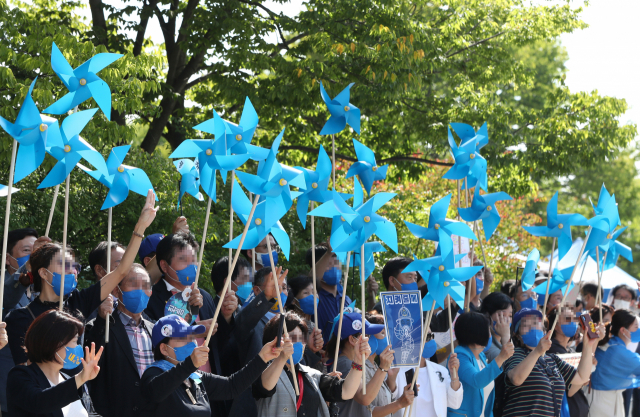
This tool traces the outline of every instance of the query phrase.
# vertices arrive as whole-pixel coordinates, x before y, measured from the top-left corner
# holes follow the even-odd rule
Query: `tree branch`
[[[468,49],[472,48],[490,40],[501,35],[505,33],[505,31],[501,31],[496,34],[489,37],[476,42],[462,49],[445,56],[445,58],[449,58],[462,52]]]

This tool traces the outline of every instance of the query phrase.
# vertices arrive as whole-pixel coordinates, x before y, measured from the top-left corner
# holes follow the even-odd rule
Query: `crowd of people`
[[[411,417],[627,416],[640,414],[640,362],[636,288],[620,286],[613,289],[606,304],[594,283],[582,284],[577,301],[562,306],[563,294],[550,294],[546,312],[534,291],[522,291],[520,283],[506,280],[498,291],[491,292],[494,277],[488,266],[464,284],[468,286],[468,311],[451,300],[432,315],[414,389],[405,368],[392,367],[395,352],[386,337],[384,316],[376,296],[379,291],[427,290],[425,278],[414,272],[403,272],[413,260],[402,257],[391,258],[381,270],[384,289],[373,279],[368,279],[365,323],[359,310],[344,313],[341,330],[335,325],[343,306],[352,303],[342,290],[342,267],[328,242],[307,250],[309,274],[291,277],[280,267],[272,269],[268,247],[277,248],[271,235],[254,249],[244,250],[231,274],[231,287],[222,299],[194,285],[199,247],[183,217],[176,219],[170,234],[144,235],[156,216],[152,196],[146,202],[128,244],[100,242],[88,256],[95,283],[83,290],[76,288],[80,268],[74,252],[26,227],[8,232],[3,321],[0,325],[0,401],[3,416],[106,417],[148,416],[251,417],[291,416],[304,417],[401,417],[411,411]],[[229,271],[229,259],[223,256],[213,266],[209,275],[216,293],[222,293]],[[449,316],[454,317],[455,348],[438,344],[436,335],[450,332]],[[172,314],[180,309],[176,300],[185,303],[187,314]],[[314,288],[310,268],[315,268],[318,288]],[[61,293],[64,297],[64,309],[58,309]],[[220,304],[220,313],[214,323],[215,311]],[[210,279],[204,270],[199,279]]]

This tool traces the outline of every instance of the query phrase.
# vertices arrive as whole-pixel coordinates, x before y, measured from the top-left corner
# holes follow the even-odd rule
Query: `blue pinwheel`
[[[485,122],[476,132],[472,126],[467,124],[461,123],[450,123],[451,127],[461,140],[461,143],[464,144],[468,142],[473,142],[478,150],[487,145],[489,141],[487,123]]]
[[[181,201],[184,194],[188,193],[200,201],[205,200],[201,192],[199,192],[200,182],[198,167],[198,161],[193,161],[189,159],[181,159],[173,162],[181,176],[180,187],[180,192],[177,204],[177,208],[180,208]]]
[[[350,98],[350,89],[355,83],[350,84],[332,100],[324,89],[322,82],[320,82],[320,89],[322,98],[326,105],[331,115],[329,119],[321,130],[320,135],[328,135],[338,133],[344,129],[348,123],[358,134],[360,134],[360,110],[349,102]]]
[[[109,188],[109,192],[101,209],[102,210],[110,208],[121,203],[127,198],[130,190],[145,197],[149,191],[154,189],[147,175],[142,169],[124,165],[123,162],[130,149],[130,145],[125,145],[112,148],[106,163],[108,171],[106,175],[96,171],[91,171],[81,166],[79,166],[94,178]]]
[[[373,182],[386,179],[388,167],[388,165],[378,167],[376,161],[374,152],[370,149],[355,139],[353,139],[353,143],[358,161],[350,167],[345,178],[349,178],[355,175],[359,177],[368,193],[370,195]]]
[[[48,107],[44,112],[57,115],[64,114],[90,98],[93,97],[107,119],[110,120],[111,110],[111,91],[107,83],[101,79],[96,74],[100,71],[123,56],[122,54],[106,53],[99,53],[88,60],[74,70],[58,48],[54,42],[52,45],[51,62],[52,68],[69,91],[67,94]]]
[[[212,118],[194,127],[197,130],[212,134],[218,139],[223,142],[215,149],[216,155],[221,165],[227,167],[223,170],[223,178],[226,178],[226,171],[236,169],[244,163],[246,159],[230,156],[234,155],[238,156],[247,155],[252,159],[257,160],[264,160],[268,155],[268,150],[252,145],[251,142],[259,121],[258,115],[249,98],[246,97],[242,114],[238,125],[222,119],[214,109]],[[225,152],[218,152],[224,148]]]
[[[513,200],[506,192],[500,192],[480,195],[480,187],[476,187],[471,207],[467,208],[460,208],[459,213],[463,220],[470,222],[482,220],[485,239],[488,241],[496,230],[501,220],[501,218],[495,206],[495,202],[506,200]]]
[[[447,219],[446,217],[451,198],[451,193],[432,205],[430,211],[428,227],[421,226],[405,221],[405,223],[412,234],[418,238],[439,242],[447,236],[449,239],[453,235],[461,236],[473,240],[478,240],[469,226],[464,223]],[[438,251],[441,249],[439,245]]]
[[[571,226],[587,226],[588,222],[586,218],[579,214],[558,214],[558,192],[556,192],[547,205],[547,226],[522,226],[526,231],[535,236],[552,237],[558,239],[558,243],[559,259],[562,259],[570,249],[573,243],[571,231]]]
[[[532,288],[535,283],[536,274],[537,270],[537,266],[540,260],[540,253],[538,249],[533,248],[528,255],[525,266],[523,272],[521,276],[521,283],[522,291],[525,292]]]
[[[364,244],[365,250],[365,282],[375,269],[375,262],[374,253],[383,252],[387,252],[383,245],[379,242],[367,242]],[[357,267],[360,267],[361,264],[360,247],[353,252],[351,256],[350,265]],[[346,259],[346,252],[340,252],[336,253],[337,257],[340,261],[340,262],[344,263]]]
[[[431,295],[432,294],[428,293],[423,297],[422,302],[422,311],[429,311],[432,309],[432,305],[435,308],[443,308],[444,310],[444,306],[439,304],[438,303]],[[433,304],[434,300],[435,302],[435,307]]]
[[[8,187],[0,184],[0,197],[7,197],[8,195]],[[18,188],[12,187],[11,195],[20,190]]]
[[[19,161],[15,168],[14,184],[23,179],[37,169],[43,162],[46,152],[46,145],[49,138],[54,139],[60,136],[58,121],[54,118],[47,116],[41,115],[32,98],[32,94],[37,78],[32,81],[17,117],[16,121],[12,124],[0,116],[0,126],[13,138],[19,143],[16,161]]]
[[[596,215],[602,215],[609,202],[612,198],[615,199],[607,190],[604,184],[602,184],[598,200],[597,205],[595,205],[591,202],[593,208]],[[608,210],[608,214],[610,219],[611,227],[615,228],[621,224],[620,219],[616,203],[615,210]]]
[[[477,141],[473,140],[468,140],[462,143],[458,147],[454,139],[450,129],[448,129],[448,140],[451,147],[451,152],[455,161],[454,165],[443,175],[443,178],[453,180],[462,180],[467,178],[466,188],[470,188],[479,185],[483,190],[487,191],[487,176],[486,172],[487,166],[486,160],[477,152]]]
[[[614,234],[618,237],[627,227],[616,230],[620,222],[615,195],[612,195],[599,209],[601,213],[588,220],[588,224],[592,229],[585,247],[585,251],[590,252],[598,248],[600,252],[607,252],[615,241]]]
[[[303,227],[306,228],[306,219],[310,200],[322,204],[332,197],[331,192],[327,190],[332,171],[332,163],[323,146],[320,146],[317,163],[315,172],[304,167],[294,167],[303,173],[305,184],[304,189],[297,199],[297,213]]]
[[[608,252],[606,252],[606,260],[604,259],[605,253],[603,252],[593,250],[589,252],[589,256],[597,262],[599,263],[601,272],[614,268],[617,264],[618,259],[621,255],[629,261],[633,263],[633,257],[631,248],[623,243],[617,241],[617,239],[626,228],[620,228],[613,233],[612,239],[613,243],[609,247]],[[599,260],[595,258],[599,255]]]
[[[60,135],[48,138],[47,145],[47,152],[51,155],[58,161],[38,187],[38,189],[51,187],[62,183],[81,160],[84,159],[95,167],[101,174],[107,174],[107,166],[101,154],[95,149],[79,135],[81,132],[97,111],[97,109],[91,109],[74,113],[65,118],[61,124]]]
[[[558,268],[554,269],[551,280],[549,279],[535,287],[533,291],[541,295],[552,294],[561,289],[564,295],[567,291],[567,285],[570,292],[573,289],[574,285],[571,279],[571,274],[574,268],[574,264],[562,270]],[[548,293],[547,290],[547,286],[549,286]]]
[[[404,269],[404,272],[412,272],[429,271],[427,283],[431,297],[435,300],[438,305],[444,305],[444,301],[447,295],[450,295],[453,300],[460,305],[464,304],[465,292],[465,287],[460,283],[469,279],[482,269],[482,266],[464,267],[456,268],[455,263],[460,261],[466,254],[454,255],[453,248],[453,242],[449,239],[445,239],[439,243],[442,246],[441,255],[419,260],[415,260]]]
[[[257,203],[256,208],[241,249],[251,249],[257,247],[264,238],[271,234],[274,238],[280,247],[287,260],[289,259],[290,247],[290,240],[288,235],[279,221],[285,214],[289,210],[280,205],[269,205],[267,200]],[[232,206],[234,211],[245,225],[247,221],[252,207],[251,202],[237,182],[234,182],[233,186],[232,201]],[[229,248],[238,249],[242,236],[240,235],[222,247]]]
[[[256,175],[250,174],[240,171],[237,172],[237,177],[250,192],[260,195],[260,201],[266,201],[266,224],[271,225],[281,218],[278,213],[285,213],[291,208],[293,201],[302,192],[297,192],[291,191],[291,185],[302,189],[306,186],[304,174],[300,170],[281,164],[277,160],[277,156],[279,145],[283,137],[285,129],[283,129],[274,141],[270,150],[267,158],[259,163]]]

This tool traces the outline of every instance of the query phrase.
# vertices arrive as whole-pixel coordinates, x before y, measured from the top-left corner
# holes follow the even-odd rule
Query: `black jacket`
[[[28,366],[22,365],[15,366],[9,373],[7,384],[8,411],[12,416],[29,417],[33,416],[63,417],[62,408],[80,399],[82,394],[82,388],[77,390],[75,378],[70,378],[52,387],[46,377],[37,364],[32,364]]]
[[[89,390],[94,407],[97,413],[104,417],[132,417],[137,416],[146,403],[142,397],[140,387],[140,377],[126,330],[117,310],[110,316],[109,343],[105,343],[105,320],[99,316],[87,324],[85,331],[85,346],[90,346],[93,341],[96,345],[96,351],[101,346],[105,347],[99,363],[100,371],[97,377],[89,383]],[[154,323],[143,316],[142,319],[145,326],[151,336]]]

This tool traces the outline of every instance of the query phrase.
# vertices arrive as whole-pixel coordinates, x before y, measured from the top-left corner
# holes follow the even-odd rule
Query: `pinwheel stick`
[[[362,334],[362,341],[366,337],[365,332],[365,267],[365,247],[363,243],[360,250],[360,268],[361,288],[361,302],[362,306],[361,312]],[[362,394],[366,396],[366,372],[362,371]],[[362,366],[366,366],[366,357],[364,353],[362,355]]]
[[[67,236],[68,216],[69,198],[70,178],[70,174],[66,177],[65,188],[65,203],[64,207],[63,228],[63,235],[62,246],[63,250],[61,256],[62,271],[61,278],[59,309],[61,311],[63,310],[65,279],[66,271],[65,266],[67,246]]]
[[[208,200],[206,212],[202,240],[200,247],[198,259],[198,265],[195,278],[195,287],[199,286],[198,285],[198,281],[202,264],[204,249],[206,241],[207,232],[208,228],[210,211],[211,209],[212,200],[209,196]],[[233,267],[230,267],[228,276],[231,276],[231,272],[233,269]],[[222,301],[218,304],[221,305]],[[226,293],[226,290],[223,292]],[[235,267],[235,261],[234,264]]]
[[[546,290],[543,308],[543,314],[545,314],[546,315],[549,292],[550,283],[553,275],[553,268],[552,270],[553,262],[553,254],[555,250],[556,238],[554,237],[552,244],[552,248],[550,258],[549,276],[547,282]]]
[[[447,307],[450,330],[449,328],[450,334],[450,347],[451,353],[454,353],[454,333],[451,314],[452,304],[453,301],[450,295],[448,295],[449,299],[449,306],[448,309]],[[458,370],[454,369],[451,376],[453,380],[457,378],[457,371]]]
[[[250,225],[260,196],[256,195],[246,223],[237,249],[234,256],[230,270],[233,271],[237,262],[239,256]],[[231,279],[231,272],[229,272],[222,291],[220,295],[220,301],[217,305],[213,318],[204,346],[208,346],[216,323],[223,303],[222,301],[230,285]]]
[[[458,194],[457,192],[458,204],[458,221],[462,220],[461,219],[460,217],[461,199],[461,195],[460,197],[461,191],[461,187],[460,180],[458,180],[457,183],[457,188]],[[462,246],[461,237],[457,235],[458,245],[458,253],[459,255],[462,251]],[[462,267],[462,258],[459,262],[459,267]]]
[[[3,236],[2,257],[2,264],[3,266],[0,271],[1,277],[0,281],[3,285],[0,285],[0,311],[3,311],[4,286],[6,269],[4,266],[6,265],[7,248],[8,234],[9,230],[10,210],[11,201],[13,184],[16,155],[18,144],[14,138],[9,173],[8,192],[7,196],[4,226]]]
[[[267,238],[267,246],[269,255],[270,263],[274,281],[274,284],[276,288],[277,300],[280,312],[280,314],[285,314],[284,307],[281,297],[280,293],[281,289],[279,285],[277,273],[275,268],[275,264],[271,248],[269,235]],[[292,365],[290,369],[292,374],[296,396],[300,395],[299,390],[298,384],[295,372],[295,366],[292,355],[288,359]],[[284,337],[288,337],[288,332],[286,324],[283,328]]]
[[[480,234],[480,227],[476,225],[477,235],[483,258],[483,262],[484,268],[486,271],[487,263],[487,262],[483,245],[482,241],[482,237]],[[483,278],[486,273],[487,272],[483,271]]]
[[[603,257],[602,268],[600,268],[599,254],[599,250],[597,246],[596,249],[597,268],[598,280],[598,298],[600,298],[600,295],[602,291],[601,284],[601,282],[602,276],[604,272],[604,268],[608,251],[605,251],[605,253]],[[602,319],[602,305],[603,301],[601,298],[599,304],[598,302],[599,307],[599,311],[600,317],[601,322],[605,322]]]
[[[350,256],[352,255],[348,251],[347,256],[346,270],[343,287],[342,298],[341,303],[339,323],[338,325],[337,340],[341,340],[341,334],[345,304],[346,293],[348,277],[350,261]],[[333,372],[335,373],[337,369],[337,365],[338,359],[339,349],[336,349],[334,358],[333,367]]]
[[[49,233],[52,222],[53,215],[55,210],[58,194],[59,192],[60,184],[57,184],[54,189],[54,193],[51,207],[45,232],[45,236],[49,237]]]
[[[112,217],[112,206],[108,210],[108,218],[107,249],[107,274],[111,273],[111,249]],[[112,314],[107,314],[105,326],[105,344],[109,342],[109,338],[110,316]]]
[[[569,292],[570,285],[573,281],[574,276],[578,265],[582,257],[592,230],[591,225],[588,230],[587,235],[577,258],[576,264],[575,264],[568,282],[566,286],[567,288],[563,296],[560,306],[564,305],[567,296]],[[556,316],[552,326],[548,329],[554,329],[561,314],[556,314]],[[597,290],[600,291],[600,285]],[[602,322],[602,317],[601,320]]]
[[[313,295],[314,299],[313,302],[314,308],[314,312],[315,328],[318,329],[318,314],[317,307],[318,299],[316,287],[316,268],[315,245],[315,236],[314,217],[316,216],[311,216],[311,244],[312,266],[313,264],[312,271],[313,291]],[[313,211],[315,204],[312,200],[311,205],[311,210]]]
[[[420,358],[421,358],[428,334],[428,330],[431,322],[432,315],[434,311],[435,307],[435,300],[434,300],[431,308],[428,314],[427,319],[423,324],[423,330],[422,343],[420,349]],[[415,368],[412,381],[410,385],[410,390],[412,390],[416,382],[420,367],[419,365]],[[410,407],[405,407],[404,417],[407,417],[408,414],[411,415],[413,406],[413,402]]]
[[[234,211],[232,205],[230,205],[229,231],[229,241],[233,241],[233,215]],[[233,192],[235,177],[235,170],[231,170],[231,190],[230,201],[233,201]],[[229,248],[229,252],[228,259],[232,259],[233,252],[232,248]],[[229,267],[228,273],[232,271],[230,262],[228,263]],[[204,244],[204,237],[203,239],[203,246]]]
[[[333,134],[331,135],[332,139],[332,176],[333,186],[334,190],[337,190],[336,183],[336,178],[335,174],[336,170],[335,153],[335,135]]]
[[[252,260],[251,258],[252,266],[252,276],[254,275],[256,270],[255,269],[255,251],[252,251]],[[250,200],[254,199],[253,198],[253,193],[250,192],[249,195]]]

